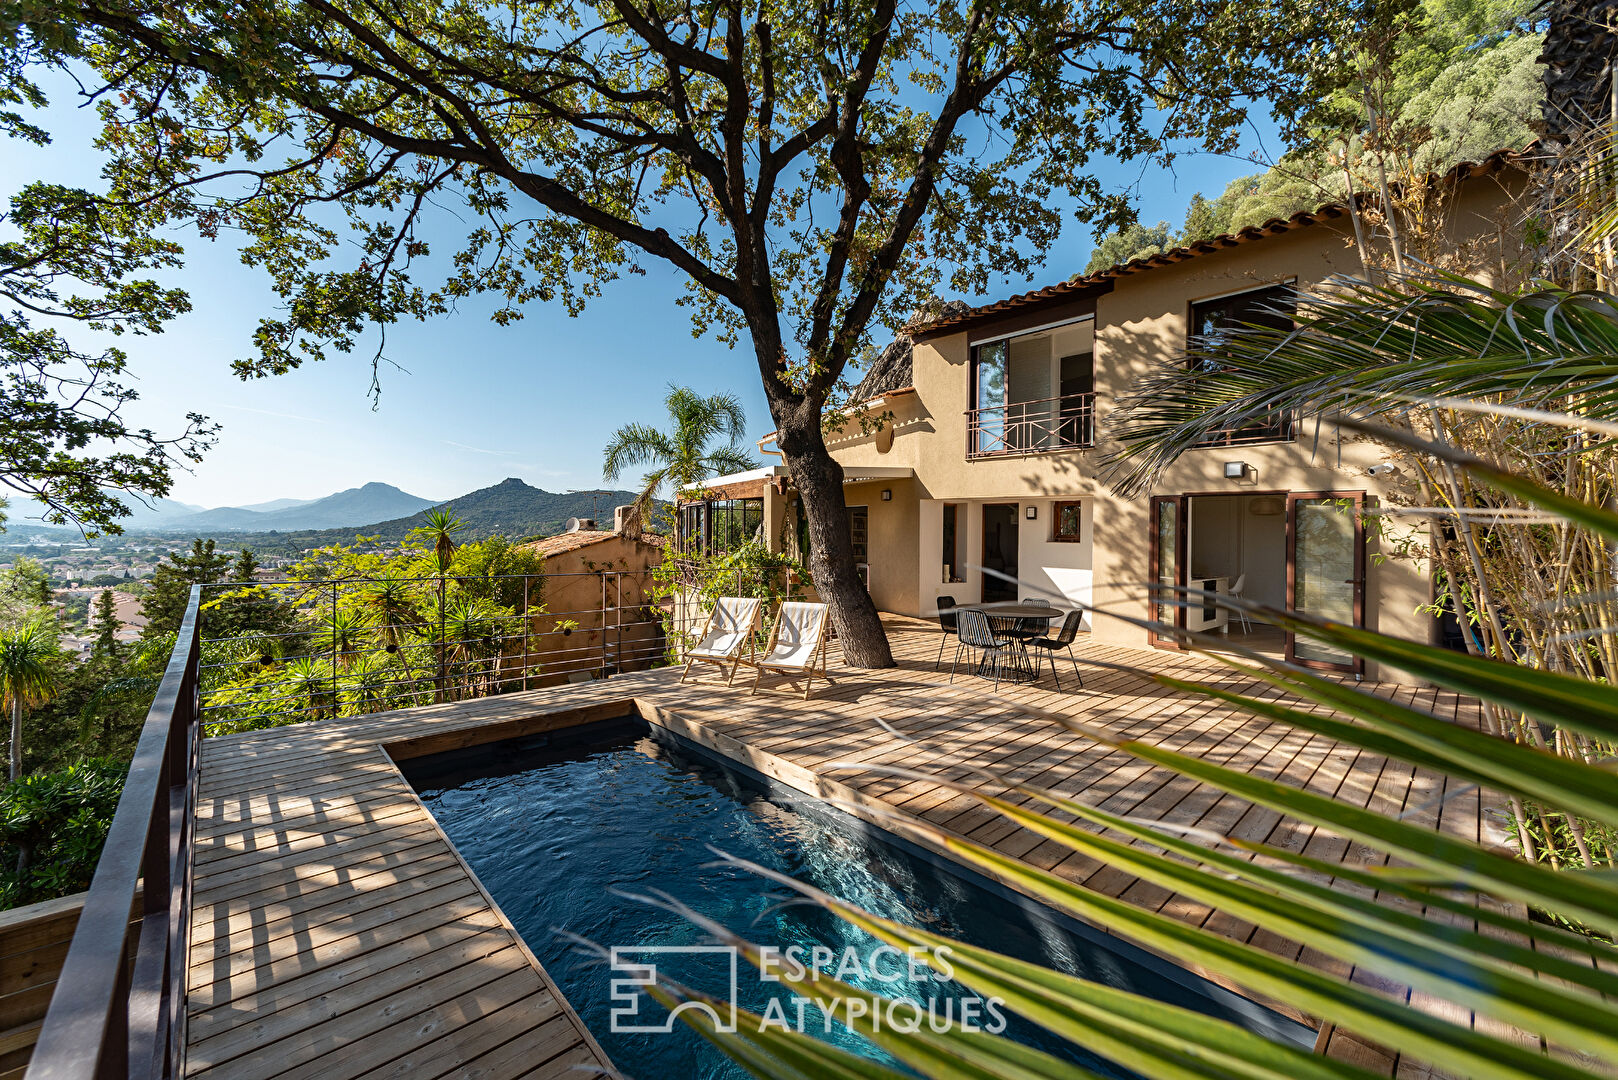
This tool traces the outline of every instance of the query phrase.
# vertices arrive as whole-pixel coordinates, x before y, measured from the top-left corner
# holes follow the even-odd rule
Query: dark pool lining
[[[1214,1015],[1222,1014],[1251,1031],[1310,1050],[1318,1037],[1314,1029],[1231,990],[1226,989],[1166,959],[1030,897],[962,863],[840,809],[737,760],[649,720],[635,712],[623,716],[460,748],[398,762],[398,768],[413,788],[447,786],[440,781],[470,771],[489,776],[528,771],[553,756],[591,746],[612,747],[631,737],[648,737],[671,750],[737,776],[763,796],[834,827],[894,847],[941,873],[963,880],[1017,907],[1032,926],[1044,925],[1113,956],[1212,1004]]]

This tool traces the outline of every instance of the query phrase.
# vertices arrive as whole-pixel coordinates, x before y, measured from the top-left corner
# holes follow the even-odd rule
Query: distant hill
[[[517,478],[508,478],[501,483],[460,496],[443,504],[468,525],[464,535],[469,539],[501,534],[512,538],[560,532],[568,518],[597,518],[606,527],[611,528],[613,507],[633,502],[637,493],[621,490],[599,495],[548,492],[531,486]],[[418,513],[362,527],[359,531],[365,535],[379,535],[385,539],[401,538],[424,523],[424,513]]]
[[[125,493],[119,496],[131,509],[131,515],[120,520],[126,529],[146,530],[163,528],[169,523],[202,512],[204,507],[168,499],[145,499]],[[38,519],[45,511],[44,505],[29,497],[9,494],[4,496],[9,504],[4,512],[12,528],[33,526],[43,529],[77,533],[71,526],[45,526]]]
[[[248,504],[238,508],[239,509],[263,512],[267,512],[306,506],[320,500],[312,499],[301,499],[283,498],[260,503]]]
[[[408,515],[432,505],[434,500],[410,494],[385,483],[373,482],[316,500],[285,505],[289,500],[260,504],[261,508],[239,507],[218,508],[167,520],[153,527],[167,531],[186,532],[198,535],[222,531],[280,532],[359,527],[368,523]]]

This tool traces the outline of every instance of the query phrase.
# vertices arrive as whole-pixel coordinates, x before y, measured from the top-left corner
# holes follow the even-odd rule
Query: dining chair
[[[1083,688],[1082,675],[1071,647],[1082,622],[1084,611],[1080,608],[1068,612],[1058,633],[1053,637],[1043,637],[1030,640],[1027,644],[1029,648],[1040,650],[1036,657],[1035,673],[1037,678],[1037,656],[1044,655],[1049,659],[1053,677],[1057,690],[1061,689],[1054,661],[1054,651],[1061,649],[1065,649],[1074,667],[1080,688]]]
[[[980,610],[968,608],[959,611],[957,622],[958,649],[949,680],[952,683],[962,647],[978,650],[977,664],[980,669],[984,662],[992,663],[997,690],[1005,655],[1012,649],[1013,641],[999,637],[992,629],[987,616]]]
[[[1245,602],[1244,589],[1247,573],[1241,573],[1227,590],[1226,594],[1241,604]],[[1244,632],[1251,632],[1250,624],[1244,607],[1233,605],[1232,609],[1242,625]]]
[[[941,665],[942,653],[948,640],[955,635],[957,618],[956,601],[953,596],[942,595],[937,598],[937,615],[940,628],[942,632],[938,656],[935,662],[935,671],[940,669]]]

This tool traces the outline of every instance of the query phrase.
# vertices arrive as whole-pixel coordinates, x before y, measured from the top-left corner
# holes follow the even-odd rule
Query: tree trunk
[[[842,493],[843,470],[825,447],[820,425],[820,411],[807,401],[792,409],[774,409],[778,426],[777,440],[793,481],[801,494],[809,531],[808,565],[818,594],[827,603],[847,665],[866,669],[894,667],[894,660],[874,603],[857,573],[850,541],[848,516]]]
[[[13,782],[19,779],[20,771],[21,738],[22,720],[22,709],[20,700],[13,699],[10,719],[11,723],[9,747],[9,779]]]

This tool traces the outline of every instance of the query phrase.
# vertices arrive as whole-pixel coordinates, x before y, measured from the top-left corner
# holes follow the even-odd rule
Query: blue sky
[[[229,243],[192,240],[185,269],[162,280],[190,291],[194,309],[159,336],[123,339],[141,397],[130,418],[161,433],[177,430],[186,411],[200,411],[224,425],[217,446],[193,472],[179,474],[171,497],[208,506],[244,504],[285,497],[312,498],[377,479],[428,498],[446,498],[514,476],[550,491],[598,486],[602,446],[612,430],[628,420],[661,424],[664,386],[673,380],[705,393],[728,389],[742,397],[755,439],[772,428],[750,351],[692,337],[685,310],[674,305],[683,290],[678,272],[651,262],[646,277],[624,277],[575,319],[556,305],[531,304],[522,320],[503,328],[487,318],[493,305],[473,300],[445,319],[392,326],[387,354],[406,370],[383,372],[383,393],[374,410],[368,397],[370,348],[274,378],[243,383],[231,374],[230,361],[248,353],[250,332],[277,303],[262,272],[243,266]],[[55,138],[48,149],[9,144],[0,149],[0,193],[6,196],[35,178],[95,187],[100,163],[91,146],[95,121],[60,85],[41,120]],[[1258,170],[1249,160],[1187,153],[1172,172],[1128,163],[1100,163],[1100,174],[1111,187],[1136,191],[1142,220],[1179,222],[1193,192],[1218,193],[1229,180]],[[1088,227],[1071,221],[1043,270],[1031,280],[997,281],[983,300],[1051,283],[1082,269],[1093,243]],[[1274,151],[1273,133],[1260,126],[1241,153]]]

